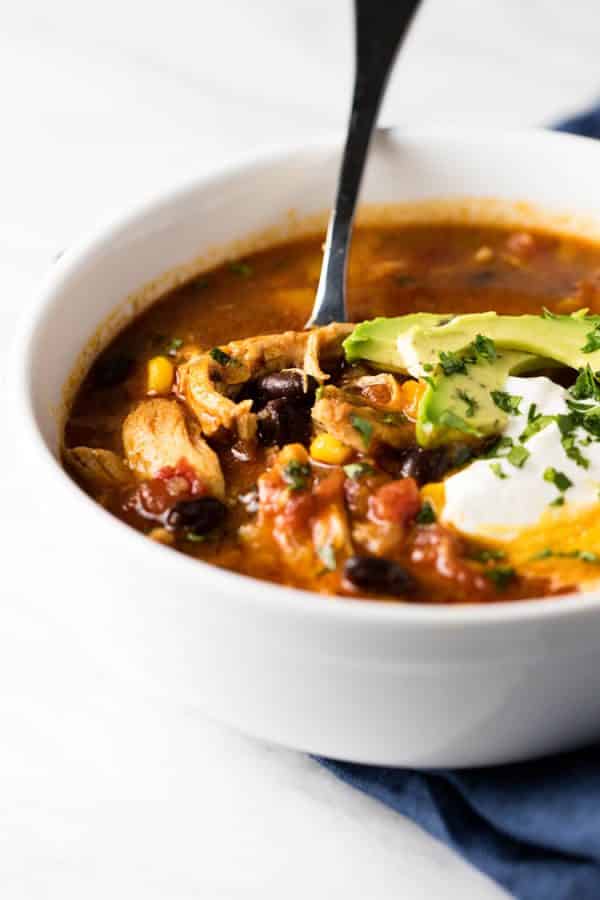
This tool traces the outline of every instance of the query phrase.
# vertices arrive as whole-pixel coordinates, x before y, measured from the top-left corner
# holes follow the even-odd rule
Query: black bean
[[[97,389],[106,389],[115,387],[122,383],[131,375],[134,365],[134,361],[131,357],[124,355],[114,355],[100,358],[94,365],[90,375],[93,385]]]
[[[256,380],[255,385],[257,400],[261,406],[271,400],[280,399],[311,405],[314,400],[317,384],[316,380],[311,376],[306,376],[306,391],[304,390],[305,384],[305,379],[301,372],[294,370],[281,370],[281,371],[268,374]]]
[[[173,528],[180,529],[186,529],[196,535],[203,535],[217,528],[223,523],[226,513],[226,506],[214,497],[202,497],[200,498],[180,501],[173,506],[167,517],[167,524]]]
[[[310,412],[307,408],[283,399],[270,400],[257,416],[257,432],[259,441],[266,446],[298,442],[303,443],[309,439],[310,417]]]
[[[398,596],[413,592],[416,588],[416,583],[410,574],[397,562],[385,558],[362,556],[354,556],[347,560],[344,567],[344,577],[353,585],[361,590]]]
[[[472,454],[465,444],[457,443],[446,447],[433,449],[426,449],[416,446],[400,450],[382,462],[385,468],[395,476],[408,477],[414,478],[420,486],[433,481],[438,481],[451,469],[464,464]]]

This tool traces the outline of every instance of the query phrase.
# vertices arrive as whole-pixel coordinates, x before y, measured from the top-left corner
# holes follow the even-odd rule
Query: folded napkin
[[[414,821],[495,880],[519,900],[600,900],[600,744],[587,749],[531,762],[480,769],[420,771],[353,764],[324,759],[319,761],[347,783],[376,798]],[[557,130],[600,138],[600,111],[599,107],[557,125]]]

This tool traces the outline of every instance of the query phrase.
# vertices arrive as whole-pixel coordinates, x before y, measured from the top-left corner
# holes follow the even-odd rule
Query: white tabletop
[[[122,898],[152,900],[195,898],[366,898],[499,897],[499,891],[455,856],[396,814],[343,785],[305,756],[256,743],[172,703],[148,699],[140,685],[127,684],[100,660],[91,659],[52,610],[67,592],[77,596],[86,573],[70,566],[59,510],[47,510],[35,470],[25,467],[6,396],[0,455],[2,578],[0,613],[0,894],[10,900]],[[105,0],[96,4],[66,0],[21,0],[2,6],[0,37],[0,339],[5,360],[19,310],[29,303],[39,279],[57,253],[94,222],[182,176],[212,168],[251,148],[313,134],[344,125],[350,82],[350,0],[169,0]],[[426,0],[396,72],[383,113],[383,121],[423,125],[451,123],[512,127],[553,120],[590,102],[600,87],[597,12],[590,0],[488,0]],[[86,602],[102,602],[102,584],[98,577],[86,589]]]

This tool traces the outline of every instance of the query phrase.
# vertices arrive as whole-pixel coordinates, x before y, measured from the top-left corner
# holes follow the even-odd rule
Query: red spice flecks
[[[206,488],[203,482],[199,479],[194,469],[185,458],[181,458],[175,466],[164,466],[158,472],[156,476],[157,480],[184,479],[188,483],[187,492],[192,496],[201,496],[207,493]]]
[[[416,482],[412,477],[389,482],[378,489],[369,500],[369,518],[375,521],[389,521],[404,525],[415,517],[421,508],[421,496]]]

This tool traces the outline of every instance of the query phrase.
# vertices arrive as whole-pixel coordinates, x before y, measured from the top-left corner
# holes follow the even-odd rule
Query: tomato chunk
[[[369,501],[369,517],[378,521],[388,521],[404,525],[415,517],[421,506],[421,499],[416,480],[409,477],[399,480],[391,481],[378,489]]]

